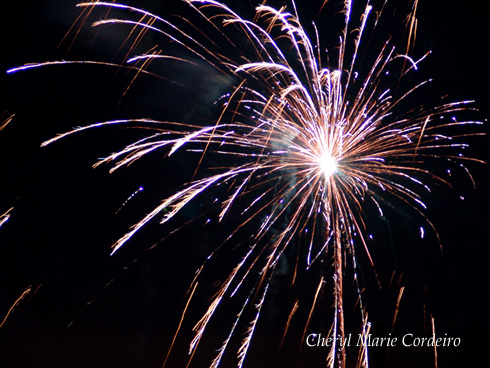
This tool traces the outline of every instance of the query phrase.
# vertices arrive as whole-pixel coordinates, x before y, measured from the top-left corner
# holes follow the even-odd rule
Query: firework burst
[[[453,153],[466,145],[457,141],[458,135],[449,133],[453,128],[476,123],[448,121],[443,117],[466,108],[467,102],[448,103],[430,108],[415,108],[401,113],[397,111],[426,81],[401,90],[399,82],[404,75],[414,72],[425,56],[415,60],[406,54],[415,31],[415,5],[408,23],[408,48],[401,53],[388,41],[380,46],[372,63],[365,73],[358,55],[364,41],[363,35],[368,23],[374,26],[381,15],[367,3],[357,19],[352,19],[352,1],[343,1],[344,25],[335,51],[324,54],[320,42],[308,36],[293,6],[293,12],[264,5],[257,6],[254,20],[245,20],[227,6],[215,1],[186,0],[194,15],[220,42],[189,24],[185,28],[144,10],[121,4],[106,2],[81,3],[82,19],[97,8],[103,8],[107,15],[93,26],[126,25],[135,39],[130,48],[132,53],[146,36],[156,35],[170,41],[179,52],[172,54],[156,46],[146,53],[128,56],[123,66],[142,74],[157,75],[152,68],[157,62],[176,62],[208,70],[230,88],[216,102],[220,107],[219,117],[210,124],[158,121],[147,119],[107,121],[75,129],[43,143],[50,144],[73,133],[104,126],[127,125],[145,128],[150,134],[95,164],[113,164],[111,171],[127,166],[156,151],[163,151],[170,157],[186,151],[199,155],[199,164],[192,168],[194,179],[162,201],[112,245],[112,254],[116,253],[149,223],[156,219],[163,223],[171,221],[189,203],[211,191],[226,193],[212,207],[217,210],[215,219],[238,224],[224,243],[208,257],[190,286],[182,321],[199,285],[200,276],[217,252],[233,251],[240,259],[229,266],[228,276],[220,282],[212,299],[194,328],[195,335],[189,345],[189,366],[213,319],[217,318],[222,304],[232,299],[239,300],[236,315],[210,367],[218,367],[226,354],[236,353],[236,366],[244,366],[274,279],[279,272],[281,261],[286,255],[295,259],[290,278],[291,288],[318,263],[326,269],[317,279],[313,295],[303,302],[296,298],[288,305],[279,351],[299,308],[306,310],[307,317],[300,344],[304,341],[316,308],[324,297],[333,293],[333,309],[330,335],[336,338],[327,356],[328,367],[345,367],[345,350],[338,346],[345,336],[344,305],[345,265],[349,262],[358,299],[359,319],[363,335],[370,331],[358,273],[358,254],[362,253],[374,267],[366,240],[365,207],[370,202],[382,213],[384,204],[390,201],[403,203],[418,212],[429,226],[434,228],[423,213],[425,206],[421,193],[430,190],[424,180],[447,182],[424,167],[426,161],[439,160],[445,164],[470,160]],[[9,72],[54,64],[89,63],[104,65],[122,65],[95,61],[60,61],[25,65]],[[367,347],[361,347],[358,366],[368,366]],[[402,65],[394,83],[388,72],[395,63]],[[180,322],[173,341],[178,337],[181,327]],[[167,358],[172,354],[172,341]]]

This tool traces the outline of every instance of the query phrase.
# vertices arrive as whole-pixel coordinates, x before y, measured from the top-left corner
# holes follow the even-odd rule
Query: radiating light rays
[[[111,254],[115,254],[151,221],[170,222],[189,203],[214,190],[226,193],[221,199],[215,218],[220,222],[236,216],[235,227],[219,251],[235,241],[232,251],[241,257],[230,262],[228,276],[218,282],[214,295],[194,328],[195,334],[189,345],[189,366],[212,319],[218,318],[221,305],[233,298],[242,298],[234,320],[211,365],[217,368],[225,354],[235,354],[237,366],[243,366],[281,258],[295,243],[301,246],[291,284],[297,281],[296,273],[309,271],[315,263],[323,262],[334,265],[320,277],[314,293],[304,307],[302,300],[290,303],[281,346],[293,320],[301,308],[306,309],[307,319],[303,337],[316,311],[315,307],[327,293],[333,293],[334,316],[331,329],[333,336],[343,339],[345,335],[344,306],[345,263],[351,262],[355,287],[359,298],[359,313],[363,334],[370,330],[357,271],[358,254],[363,253],[374,266],[366,241],[365,204],[371,200],[381,212],[384,203],[391,201],[405,204],[419,214],[434,228],[423,213],[426,206],[422,194],[430,188],[426,180],[447,182],[431,172],[424,163],[431,159],[446,165],[471,159],[459,156],[453,151],[464,146],[449,130],[458,126],[480,124],[475,122],[446,121],[445,116],[465,109],[468,102],[447,103],[427,109],[416,106],[409,111],[396,110],[425,85],[425,81],[402,87],[401,79],[409,72],[414,72],[427,53],[417,60],[397,52],[387,36],[367,71],[359,71],[359,52],[373,7],[367,1],[359,19],[352,18],[352,1],[343,1],[345,22],[336,51],[328,55],[335,67],[324,63],[321,43],[310,38],[295,14],[265,5],[257,6],[254,21],[243,19],[226,5],[210,0],[186,0],[196,16],[221,37],[215,40],[190,24],[184,29],[150,12],[121,4],[106,2],[80,3],[80,7],[90,11],[99,6],[107,10],[107,18],[94,23],[95,27],[116,25],[127,26],[130,33],[138,35],[130,48],[132,54],[145,36],[154,33],[166,38],[191,57],[169,54],[158,44],[147,53],[127,55],[124,66],[140,74],[157,75],[151,64],[169,61],[199,66],[202,62],[230,86],[217,102],[221,107],[219,116],[210,123],[188,123],[138,119],[101,122],[67,132],[44,143],[48,145],[73,133],[92,128],[115,125],[143,127],[151,134],[100,160],[96,165],[112,164],[111,172],[134,163],[152,152],[161,151],[168,157],[187,151],[199,154],[199,165],[190,169],[195,177],[158,204],[113,245]],[[92,61],[57,61],[21,66],[10,73],[41,66],[88,63],[111,66],[120,64]],[[337,350],[334,345],[327,356],[329,366],[345,367],[345,350]],[[407,63],[394,84],[387,76],[389,69],[400,59]],[[192,304],[205,263],[190,286],[185,308]],[[366,347],[359,351],[359,366],[368,366]],[[233,339],[242,341],[237,351],[229,351]],[[410,34],[414,31],[415,14],[411,14]],[[239,292],[244,285],[251,289],[244,296]],[[220,163],[206,167],[209,157]],[[112,17],[111,10],[118,8],[118,17]]]

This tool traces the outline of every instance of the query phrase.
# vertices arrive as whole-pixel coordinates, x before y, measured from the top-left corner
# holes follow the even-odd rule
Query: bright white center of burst
[[[325,152],[319,159],[319,165],[323,173],[327,179],[334,174],[337,170],[337,162],[329,153]]]

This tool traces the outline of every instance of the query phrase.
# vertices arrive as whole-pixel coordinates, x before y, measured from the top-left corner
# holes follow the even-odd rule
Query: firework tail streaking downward
[[[426,83],[416,84],[397,96],[385,81],[386,72],[395,60],[404,59],[402,74],[415,71],[426,55],[417,60],[396,52],[389,42],[384,43],[367,73],[357,73],[358,53],[372,8],[368,2],[359,20],[352,21],[351,1],[344,1],[345,28],[341,31],[337,55],[328,55],[338,65],[325,68],[320,45],[313,42],[303,28],[297,15],[263,5],[257,7],[254,21],[245,20],[225,5],[214,1],[186,0],[188,4],[220,38],[221,44],[205,36],[197,29],[184,29],[158,16],[137,8],[108,2],[82,3],[78,6],[89,12],[98,7],[107,8],[108,18],[95,22],[95,26],[118,24],[128,26],[137,36],[132,52],[146,34],[152,32],[165,36],[191,57],[167,54],[156,46],[148,53],[128,56],[126,67],[152,76],[151,63],[168,60],[196,65],[203,62],[222,79],[232,81],[235,87],[219,99],[223,110],[211,125],[158,121],[147,119],[109,121],[75,129],[48,141],[45,145],[85,129],[114,125],[142,126],[155,132],[95,164],[113,163],[111,171],[127,166],[157,150],[164,150],[170,156],[185,151],[197,152],[200,156],[195,179],[164,200],[113,245],[112,255],[149,223],[161,215],[161,223],[169,222],[190,202],[213,188],[226,187],[228,195],[222,202],[218,217],[219,221],[234,213],[242,219],[225,243],[239,236],[246,227],[259,223],[255,233],[242,245],[242,257],[219,288],[206,311],[195,327],[196,334],[190,345],[189,366],[210,321],[226,299],[236,297],[242,284],[252,285],[226,338],[211,366],[218,366],[244,319],[252,315],[237,353],[237,366],[243,366],[275,271],[281,258],[292,244],[300,239],[305,257],[300,263],[306,271],[316,262],[333,262],[334,319],[332,329],[334,337],[345,339],[343,295],[344,264],[350,256],[353,266],[355,283],[359,297],[362,334],[370,331],[357,274],[357,252],[363,252],[374,267],[365,238],[364,203],[371,201],[382,211],[382,201],[395,200],[413,208],[433,227],[423,213],[425,205],[419,192],[429,190],[424,179],[446,182],[421,165],[427,160],[439,160],[447,164],[471,159],[450,153],[466,146],[446,132],[454,127],[479,123],[471,122],[446,121],[443,116],[466,108],[467,101],[445,104],[428,109],[415,109],[399,118],[395,108]],[[328,356],[329,367],[345,367],[345,352],[334,345]],[[311,304],[307,326],[311,321],[315,306],[322,296],[329,278],[322,276]],[[56,64],[87,63],[118,65],[94,61],[62,61],[25,65],[9,72]],[[221,157],[222,164],[199,175],[207,157]],[[358,366],[368,366],[367,347],[361,347]],[[190,288],[186,309],[195,292],[201,268]],[[297,299],[291,307],[285,333],[299,305]],[[109,18],[114,8],[127,13],[127,18]],[[410,31],[414,32],[412,13]]]

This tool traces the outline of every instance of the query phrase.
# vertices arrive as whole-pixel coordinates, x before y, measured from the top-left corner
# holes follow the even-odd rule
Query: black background
[[[138,165],[108,175],[108,166],[91,169],[98,158],[117,150],[142,135],[134,130],[114,129],[86,132],[41,149],[41,142],[73,127],[111,119],[147,117],[163,119],[189,118],[207,114],[205,97],[186,91],[169,92],[168,82],[143,77],[124,95],[132,76],[108,67],[86,65],[52,66],[6,75],[7,69],[27,63],[54,60],[111,60],[125,38],[114,31],[95,37],[95,31],[83,31],[68,52],[68,41],[57,46],[77,17],[76,1],[18,2],[1,13],[0,112],[2,121],[15,114],[13,121],[0,133],[0,214],[13,207],[10,220],[0,228],[0,319],[23,291],[30,286],[33,290],[17,307],[0,331],[0,367],[161,367],[184,304],[184,295],[194,273],[217,240],[214,233],[219,227],[202,228],[200,223],[192,224],[151,251],[145,250],[170,231],[171,227],[154,226],[114,257],[109,257],[110,245],[157,202],[189,177],[186,158],[161,163],[161,157],[154,155]],[[400,331],[418,330],[422,322],[424,304],[435,318],[437,332],[463,338],[462,347],[439,350],[439,367],[485,366],[490,360],[484,350],[490,342],[489,293],[490,278],[487,269],[489,253],[489,171],[485,164],[468,164],[476,182],[476,190],[463,170],[455,170],[452,178],[453,188],[435,186],[429,198],[427,214],[438,230],[444,248],[441,254],[434,236],[429,234],[412,249],[413,241],[403,238],[403,227],[392,224],[396,244],[402,249],[405,292],[400,310]],[[488,116],[490,99],[487,49],[490,42],[484,2],[468,2],[451,5],[446,1],[420,1],[416,52],[433,51],[422,64],[420,73],[434,79],[428,91],[428,101],[447,94],[451,100],[476,100],[473,106],[479,110],[464,115],[483,122]],[[373,350],[372,367],[433,367],[432,354],[418,349]],[[381,293],[373,298],[372,317],[381,326],[392,317],[384,316],[386,310],[393,311],[393,296]],[[301,355],[292,353],[293,360],[279,360],[283,366],[323,366],[322,353],[302,350]],[[472,145],[468,155],[489,161],[488,137],[468,138]],[[271,360],[259,357],[268,349],[267,339],[257,336],[257,352],[248,362],[254,366],[271,366]],[[180,11],[172,2],[165,5],[147,1],[139,4],[161,15]],[[184,223],[201,211],[199,203],[183,212],[179,220]],[[297,5],[305,18],[314,14],[319,5],[310,3]],[[245,1],[232,6],[249,17],[254,7]],[[182,342],[171,362],[176,367],[182,366],[178,353],[185,357],[185,348]],[[201,347],[211,351],[219,346],[211,337]],[[206,366],[207,355],[194,359],[195,366]],[[118,208],[140,187],[144,187],[116,214]],[[195,76],[191,71],[186,82],[192,84]],[[193,335],[185,330],[182,341]]]

